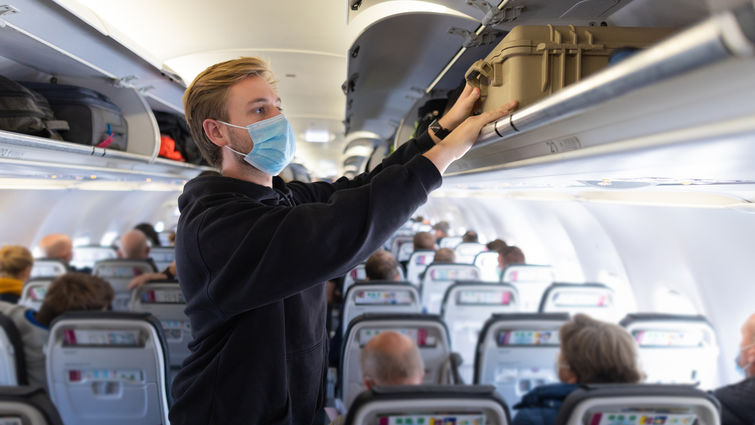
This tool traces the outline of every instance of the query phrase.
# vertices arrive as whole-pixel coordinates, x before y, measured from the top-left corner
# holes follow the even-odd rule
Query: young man
[[[179,200],[181,215],[177,229],[176,260],[194,336],[190,354],[173,384],[174,404],[169,416],[173,425],[250,423],[311,424],[322,405],[327,363],[326,304],[324,282],[349,271],[386,241],[426,199],[429,192],[441,185],[441,173],[471,147],[482,126],[511,112],[515,102],[494,112],[468,118],[480,91],[468,87],[455,106],[438,123],[442,128],[406,143],[372,172],[333,183],[285,183],[275,176],[292,160],[295,149],[293,130],[281,112],[272,74],[266,63],[257,58],[240,58],[211,66],[197,76],[184,95],[185,113],[194,139],[207,162],[221,169],[222,176],[201,176],[187,183]]]

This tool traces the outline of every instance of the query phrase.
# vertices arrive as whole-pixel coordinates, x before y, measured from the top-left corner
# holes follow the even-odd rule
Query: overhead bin
[[[45,0],[14,0],[11,4],[0,6],[0,74],[17,81],[23,81],[66,84],[93,90],[107,97],[121,110],[128,127],[127,147],[125,151],[58,141],[0,130],[0,158],[8,177],[47,177],[52,173],[63,174],[70,179],[95,178],[122,181],[157,181],[175,184],[181,184],[205,168],[159,159],[160,133],[152,109],[182,114],[182,97],[185,87],[180,80],[121,44],[103,29],[97,29],[53,1]]]

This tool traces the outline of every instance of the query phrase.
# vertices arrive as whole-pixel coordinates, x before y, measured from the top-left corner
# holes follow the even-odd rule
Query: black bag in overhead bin
[[[71,130],[61,132],[64,140],[81,144],[126,151],[127,147],[128,134],[127,123],[119,107],[103,94],[87,88],[69,85],[44,83],[23,82],[25,86],[41,94],[47,98],[52,108],[56,118],[67,121]]]
[[[207,165],[193,139],[189,128],[185,118],[183,115],[158,111],[153,111],[161,133],[171,137],[176,142],[176,150],[180,152],[187,162],[196,165]]]
[[[56,120],[47,99],[43,96],[10,79],[0,76],[0,130],[9,131],[60,140],[64,140],[56,130],[68,130],[66,121]]]

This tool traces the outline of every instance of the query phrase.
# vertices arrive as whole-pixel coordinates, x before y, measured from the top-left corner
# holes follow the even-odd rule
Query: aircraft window
[[[469,425],[485,425],[485,416],[481,414],[454,414],[408,415],[400,415],[394,415],[378,416],[377,425],[439,425],[446,424]]]
[[[158,221],[155,225],[154,227],[156,232],[161,232],[165,230],[165,223],[162,221]]]
[[[665,313],[671,314],[694,315],[701,314],[690,299],[677,291],[669,288],[659,288],[655,290],[654,299],[654,304],[656,311],[662,311]]]

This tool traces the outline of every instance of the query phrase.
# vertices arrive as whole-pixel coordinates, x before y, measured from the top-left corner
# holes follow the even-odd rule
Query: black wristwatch
[[[439,122],[437,118],[430,123],[429,128],[434,132],[435,136],[442,140],[448,135],[451,131],[442,127]]]

